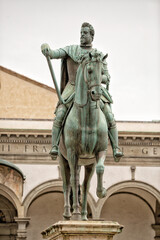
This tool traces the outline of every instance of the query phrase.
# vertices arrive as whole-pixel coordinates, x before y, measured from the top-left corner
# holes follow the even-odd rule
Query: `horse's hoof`
[[[83,221],[87,221],[88,220],[87,215],[87,211],[82,211],[81,214],[81,220]]]
[[[88,219],[86,215],[82,216],[81,215],[81,220],[84,221],[88,221]]]
[[[63,215],[63,220],[66,221],[70,221],[71,217],[70,215],[70,217],[68,216]]]
[[[77,221],[81,221],[81,214],[79,213],[73,213],[71,219]]]
[[[101,188],[103,189],[99,191],[98,189],[96,193],[97,195],[97,197],[102,198],[106,197],[107,193],[107,190],[105,188]]]
[[[64,212],[63,216],[64,220],[70,220],[71,216],[71,214],[70,207],[66,206],[64,208]]]
[[[64,213],[63,215],[63,219],[67,221],[69,221],[71,218],[71,214],[67,213],[68,214]]]

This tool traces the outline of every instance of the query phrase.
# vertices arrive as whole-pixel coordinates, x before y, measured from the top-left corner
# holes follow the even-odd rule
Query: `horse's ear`
[[[89,58],[92,59],[92,55],[89,51]]]
[[[102,58],[102,62],[103,61],[108,57],[108,53]]]

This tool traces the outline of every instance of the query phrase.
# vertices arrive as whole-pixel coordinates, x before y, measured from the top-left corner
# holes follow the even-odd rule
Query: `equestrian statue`
[[[88,23],[83,23],[81,27],[81,32],[80,45],[73,45],[55,50],[51,50],[48,44],[42,44],[41,49],[43,54],[46,56],[55,86],[59,99],[55,113],[56,116],[53,123],[52,134],[52,148],[50,152],[51,156],[56,156],[58,153],[63,182],[64,202],[64,213],[63,215],[65,220],[87,220],[87,194],[89,190],[90,181],[95,169],[97,174],[97,187],[96,192],[98,197],[102,198],[106,196],[106,190],[103,185],[104,162],[107,154],[108,138],[109,137],[113,151],[114,160],[118,162],[123,155],[118,145],[118,134],[114,117],[111,108],[112,98],[109,92],[109,88],[110,76],[108,72],[106,60],[108,54],[104,55],[96,49],[92,48],[92,43],[94,36],[94,28]],[[59,91],[50,59],[58,59],[62,59],[61,76],[61,90]],[[81,166],[85,167],[85,174],[82,189],[82,209],[80,214],[79,197],[79,175]],[[73,196],[73,211],[71,215],[70,196],[71,189]],[[106,84],[105,88],[102,84]]]

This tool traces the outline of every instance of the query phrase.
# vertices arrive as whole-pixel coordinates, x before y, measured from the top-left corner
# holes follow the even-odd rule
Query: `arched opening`
[[[117,236],[115,236],[115,240],[129,239],[132,240],[139,240],[143,239],[147,240],[154,239],[155,233],[151,225],[154,221],[154,217],[153,213],[147,203],[141,198],[136,195],[128,193],[123,192],[112,195],[111,198],[110,196],[104,205],[101,214],[101,218],[104,218],[105,220],[116,221],[125,226],[121,234]]]
[[[32,201],[29,207],[27,212],[27,216],[31,218],[30,223],[27,228],[27,239],[30,240],[35,239],[39,239],[39,240],[43,239],[41,235],[42,230],[46,229],[48,227],[58,221],[63,220],[63,211],[64,203],[63,198],[63,194],[64,193],[55,191],[53,192],[47,192],[40,195],[35,199]]]
[[[14,206],[11,201],[10,201],[5,197],[1,195],[0,196],[0,240],[14,240],[16,239],[17,231],[17,224],[14,219],[14,217],[17,217],[17,211],[15,207]]]
[[[100,202],[98,207],[100,210],[100,217],[108,221],[116,221],[125,226],[121,234],[117,236],[115,236],[115,240],[129,239],[132,240],[139,240],[143,239],[147,240],[154,239],[155,233],[151,225],[155,223],[156,202],[159,197],[157,190],[151,186],[141,182],[133,182],[127,181],[129,182],[123,182],[113,186],[108,189],[109,193],[105,200]]]
[[[41,240],[42,239],[41,234],[42,231],[47,228],[51,225],[58,221],[63,220],[64,202],[64,199],[62,185],[62,181],[56,180],[57,181],[52,180],[54,181],[49,181],[42,184],[38,186],[29,193],[25,199],[23,203],[23,204],[25,208],[25,217],[29,217],[30,218],[30,222],[27,228],[27,240],[37,239]],[[92,218],[93,206],[92,201],[93,201],[90,195],[88,200],[89,200],[87,205],[88,211],[88,218]]]

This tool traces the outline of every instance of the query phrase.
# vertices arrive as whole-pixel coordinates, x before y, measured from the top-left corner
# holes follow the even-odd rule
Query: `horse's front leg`
[[[103,179],[104,167],[104,163],[106,156],[106,151],[102,151],[98,153],[96,157],[97,161],[96,169],[97,177],[97,189],[96,193],[99,198],[104,198],[106,195],[106,190],[103,186]]]
[[[71,149],[67,149],[67,157],[69,162],[70,172],[70,180],[72,188],[73,196],[73,207],[72,220],[81,220],[81,218],[79,208],[79,200],[78,196],[79,182],[79,172],[78,161],[78,157],[76,155],[75,151]]]
[[[64,220],[70,220],[71,215],[70,206],[70,171],[68,161],[63,157],[61,153],[59,153],[59,160],[61,171],[62,178],[63,182],[64,201],[64,215],[63,213]]]
[[[88,220],[87,217],[87,195],[89,190],[91,178],[94,172],[95,168],[95,163],[90,165],[85,166],[85,174],[84,181],[82,187],[82,209],[81,216],[83,221]]]

